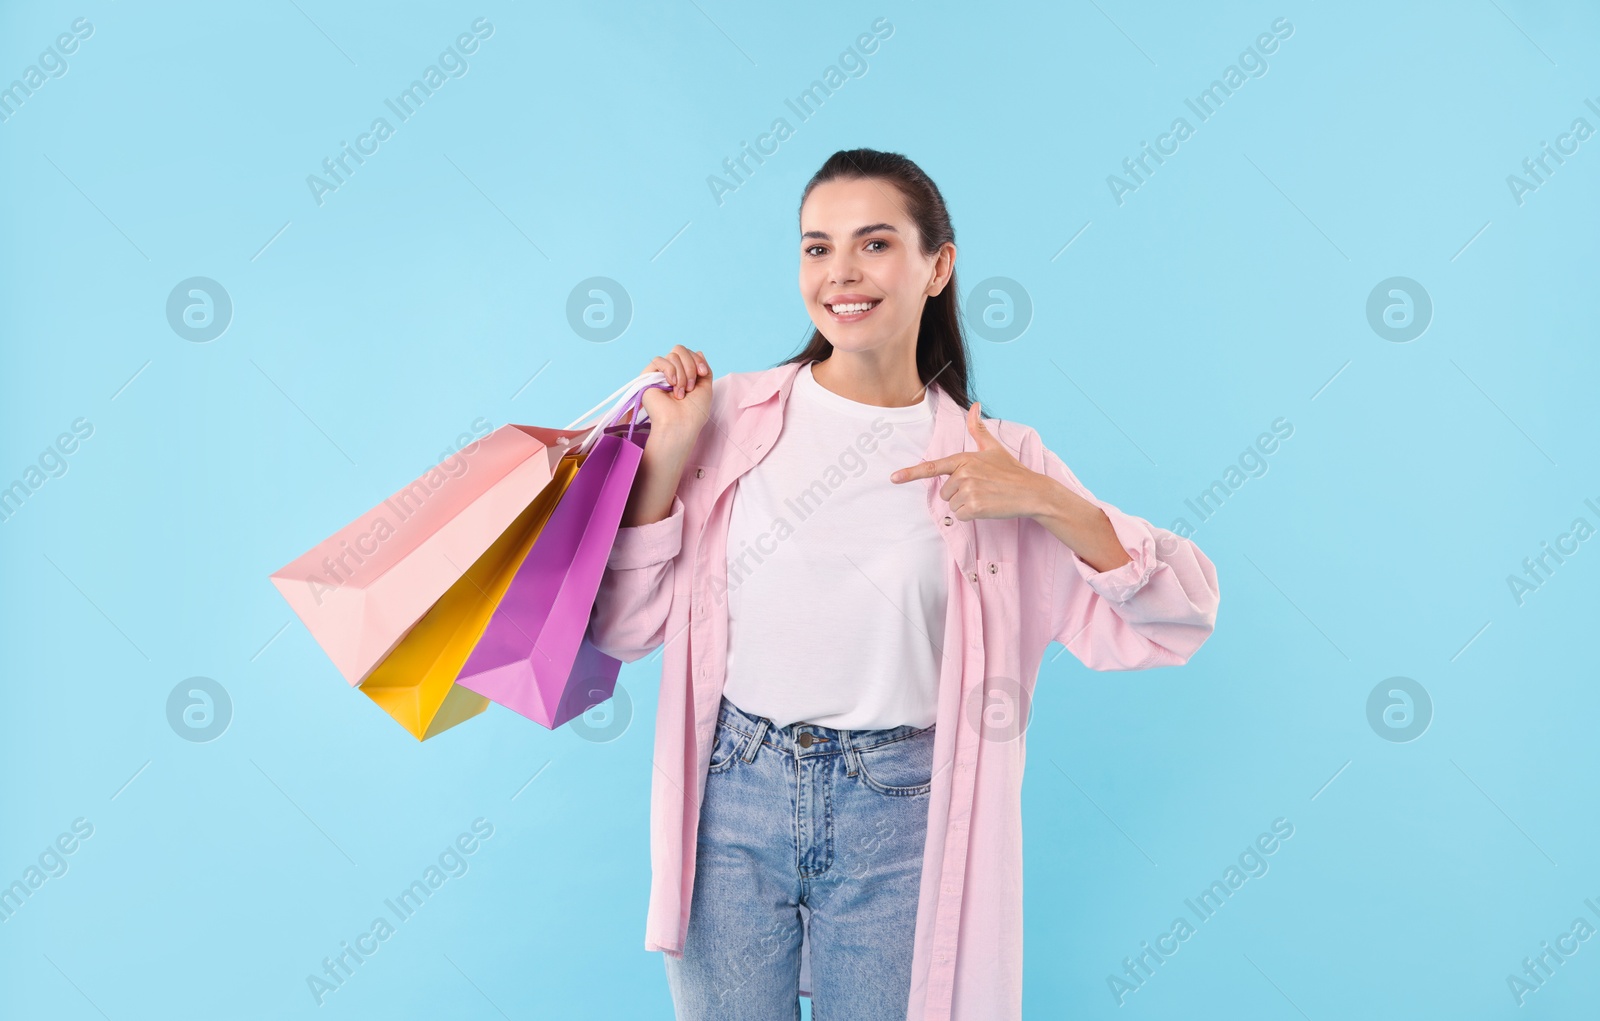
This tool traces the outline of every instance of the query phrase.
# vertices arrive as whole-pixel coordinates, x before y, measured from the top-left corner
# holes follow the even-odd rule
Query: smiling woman
[[[1219,596],[1214,567],[1193,543],[1095,498],[1029,426],[985,417],[972,397],[956,284],[954,232],[943,196],[920,168],[901,154],[862,149],[835,152],[807,184],[799,209],[798,286],[814,330],[800,353],[771,368],[713,379],[705,353],[679,345],[644,368],[665,373],[673,389],[644,391],[651,432],[591,615],[590,639],[600,651],[630,663],[663,645],[651,799],[651,895],[644,947],[662,952],[677,1019],[799,1018],[799,996],[811,995],[815,1017],[904,1017],[920,1021],[1015,1021],[1022,1016],[1021,784],[1025,727],[1001,723],[1025,718],[1045,648],[1055,640],[1098,671],[1182,665],[1212,633]],[[799,518],[774,541],[776,519]],[[811,494],[800,518],[795,493]]]
[[[957,300],[954,233],[947,209],[934,184],[904,157],[859,150],[837,153],[816,174],[802,201],[799,287],[815,329],[805,348],[785,363],[818,362],[814,375],[828,390],[867,404],[900,407],[919,402],[924,387],[937,376],[939,384],[964,409],[972,403],[967,392],[968,365]],[[905,163],[894,167],[905,180],[895,185],[890,178],[869,176],[869,168],[882,174],[897,158]],[[848,371],[845,364],[872,371]],[[915,350],[910,361],[901,356]],[[846,356],[834,361],[836,350]]]

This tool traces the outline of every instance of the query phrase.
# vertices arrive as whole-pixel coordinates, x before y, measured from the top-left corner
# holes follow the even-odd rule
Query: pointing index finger
[[[891,480],[897,483],[949,474],[960,464],[961,455],[957,454],[929,461],[924,461],[914,466],[898,470],[891,475]]]

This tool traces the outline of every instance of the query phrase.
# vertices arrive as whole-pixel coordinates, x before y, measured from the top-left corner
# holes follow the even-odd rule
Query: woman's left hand
[[[967,425],[969,432],[977,441],[977,451],[964,451],[896,471],[889,478],[896,483],[945,475],[949,476],[938,493],[959,519],[1033,517],[1046,503],[1045,488],[1051,484],[1049,477],[1026,468],[982,423],[979,402],[968,408]]]

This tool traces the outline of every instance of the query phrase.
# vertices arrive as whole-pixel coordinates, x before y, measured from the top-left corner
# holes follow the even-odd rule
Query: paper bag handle
[[[631,442],[634,427],[649,417],[642,404],[643,391],[651,388],[672,389],[664,372],[652,371],[641,374],[621,387],[565,428],[569,430],[580,428],[598,412],[602,412],[599,419],[580,442],[568,448],[568,452],[586,453],[595,444],[606,429],[618,423],[630,410],[634,412],[628,434]]]

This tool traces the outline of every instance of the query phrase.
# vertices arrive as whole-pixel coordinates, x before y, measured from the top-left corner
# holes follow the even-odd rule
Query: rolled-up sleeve
[[[1094,497],[1052,450],[1043,449],[1044,472],[1102,510],[1131,561],[1108,571],[1097,571],[1040,524],[1038,531],[1054,546],[1049,597],[1051,635],[1093,670],[1126,670],[1181,665],[1189,660],[1214,630],[1220,594],[1215,567],[1195,543]]]
[[[607,561],[607,569],[629,570],[647,567],[672,559],[680,551],[684,518],[684,507],[680,497],[674,494],[671,511],[668,516],[656,522],[635,526],[619,528]]]
[[[600,652],[625,662],[637,661],[663,643],[674,596],[674,564],[681,547],[685,515],[681,498],[674,494],[671,513],[660,521],[618,529],[591,612],[587,637]]]

